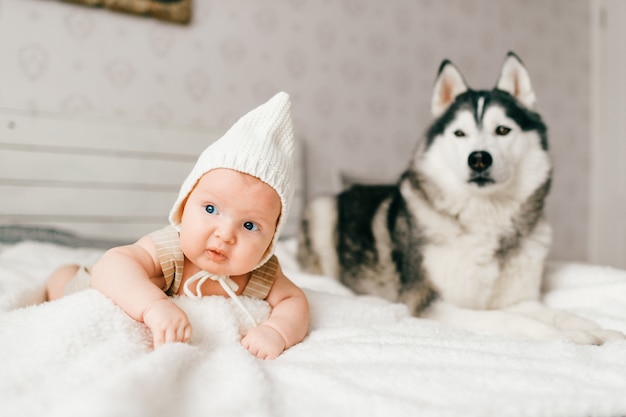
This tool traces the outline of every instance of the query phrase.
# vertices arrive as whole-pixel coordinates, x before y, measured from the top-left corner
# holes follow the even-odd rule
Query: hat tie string
[[[224,275],[216,275],[202,270],[189,278],[184,285],[184,294],[190,298],[199,299],[203,296],[201,292],[201,286],[209,279],[219,282],[222,287],[255,326],[258,325],[256,321],[244,305],[239,297],[235,292],[239,288],[238,284],[229,277]],[[197,280],[198,281],[196,285],[195,294],[189,287],[192,282]]]

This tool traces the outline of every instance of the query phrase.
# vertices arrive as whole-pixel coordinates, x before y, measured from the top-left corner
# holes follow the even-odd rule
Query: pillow
[[[70,247],[84,247],[101,249],[105,249],[131,243],[101,239],[93,239],[83,238],[69,231],[50,226],[19,225],[17,224],[8,224],[4,225],[0,225],[0,243],[7,244],[13,244],[25,241],[35,241],[52,243]]]
[[[375,178],[362,176],[344,172],[342,171],[340,174],[340,184],[341,190],[346,190],[355,185],[374,185],[378,186],[383,185],[394,185],[396,181],[392,179],[390,180],[386,178]]]

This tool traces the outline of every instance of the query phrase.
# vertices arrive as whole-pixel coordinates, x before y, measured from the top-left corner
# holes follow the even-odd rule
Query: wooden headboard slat
[[[177,160],[161,161],[150,159],[123,157],[114,158],[110,157],[76,155],[72,154],[31,152],[0,150],[2,161],[0,165],[0,179],[28,180],[33,181],[41,180],[45,182],[54,181],[81,183],[85,182],[111,184],[130,184],[167,185],[178,188],[192,166],[194,161],[183,161]]]
[[[53,225],[64,228],[83,237],[133,241],[142,235],[166,224],[169,210],[176,197],[180,184],[192,167],[199,153],[220,134],[198,129],[150,126],[97,120],[64,118],[50,115],[26,115],[3,111],[0,116],[0,222],[27,225]]]

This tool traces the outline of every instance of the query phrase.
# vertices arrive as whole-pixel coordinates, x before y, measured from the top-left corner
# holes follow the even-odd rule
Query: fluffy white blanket
[[[300,274],[293,261],[293,242],[281,242],[278,255],[288,275],[308,293],[312,312],[310,332],[306,339],[273,361],[256,360],[239,343],[240,322],[246,323],[234,303],[222,297],[206,297],[201,300],[181,298],[176,301],[189,315],[195,332],[188,344],[168,344],[154,351],[150,347],[150,336],[143,325],[132,320],[104,296],[92,289],[49,303],[30,305],[42,299],[44,278],[59,264],[71,261],[90,261],[101,253],[32,242],[27,242],[4,248],[0,254],[0,359],[0,416],[48,416],[348,416],[581,416],[626,416],[626,341],[615,341],[602,346],[581,346],[566,342],[542,342],[475,334],[448,328],[436,322],[411,317],[403,306],[371,297],[356,296],[329,278]],[[545,302],[595,320],[606,327],[626,331],[626,271],[579,264],[552,264],[548,271]],[[244,300],[258,318],[268,313],[267,305],[262,301]]]

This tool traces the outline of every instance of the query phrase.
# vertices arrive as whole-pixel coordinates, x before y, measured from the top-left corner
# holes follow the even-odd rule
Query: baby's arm
[[[155,283],[162,274],[154,245],[150,237],[145,236],[133,245],[123,246],[109,249],[93,267],[92,272],[91,285],[113,300],[117,304],[132,318],[145,323],[151,330],[153,334],[154,348],[166,342],[185,342],[191,337],[191,326],[185,312],[171,301],[163,291]]]
[[[309,321],[309,304],[303,291],[290,281],[283,273],[279,265],[276,278],[267,299],[272,309],[269,318],[260,325],[250,330],[240,343],[256,356],[263,359],[273,359],[280,355],[284,350],[303,340],[308,331]]]

